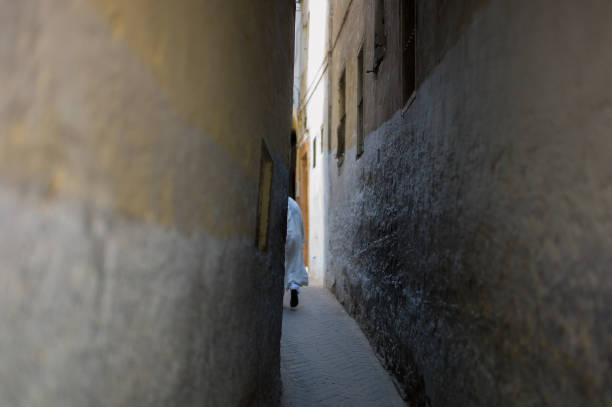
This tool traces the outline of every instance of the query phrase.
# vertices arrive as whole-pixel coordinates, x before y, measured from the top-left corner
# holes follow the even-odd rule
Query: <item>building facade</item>
[[[297,111],[301,113],[298,139],[318,150],[309,156],[309,239],[311,269],[354,316],[413,406],[596,406],[612,404],[607,378],[610,374],[611,293],[612,200],[609,133],[612,53],[606,46],[612,38],[612,6],[604,2],[475,0],[463,1],[333,0],[319,4],[328,13],[322,24],[326,39],[307,75]],[[309,10],[312,18],[315,2],[311,0]]]
[[[284,248],[288,188],[293,52],[294,2],[288,0],[263,4],[244,1],[196,0],[165,2],[106,0],[0,1],[0,202],[0,364],[0,406],[219,406],[276,405],[280,394],[279,360]]]
[[[326,178],[328,163],[327,146],[323,143],[327,133],[326,120],[328,113],[327,99],[329,78],[327,45],[328,39],[327,29],[329,14],[327,0],[304,0],[297,3],[301,32],[296,37],[296,78],[293,83],[297,93],[294,102],[296,114],[297,143],[298,147],[294,165],[296,169],[296,200],[302,209],[307,240],[304,246],[305,263],[308,267],[310,280],[314,283],[322,283],[324,278],[326,249],[326,225],[324,216],[326,205]]]

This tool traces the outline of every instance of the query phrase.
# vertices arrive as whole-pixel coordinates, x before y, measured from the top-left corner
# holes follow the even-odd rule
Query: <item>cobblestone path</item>
[[[281,372],[283,383],[283,406],[288,407],[317,406],[349,407],[374,406],[379,407],[406,406],[400,397],[388,373],[383,369],[362,332],[355,322],[328,291],[321,287],[303,287],[300,294],[300,304],[296,310],[289,309],[289,293],[285,294],[281,348]]]

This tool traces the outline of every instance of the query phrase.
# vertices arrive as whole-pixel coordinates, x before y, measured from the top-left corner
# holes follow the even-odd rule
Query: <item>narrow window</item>
[[[313,139],[312,155],[313,167],[314,169],[316,166],[316,140],[317,142],[316,135]]]
[[[337,130],[337,153],[338,165],[341,165],[344,157],[345,145],[345,132],[346,110],[345,100],[346,96],[345,75],[345,69],[343,69],[340,79],[338,88],[339,102],[339,122]]]
[[[363,46],[359,52],[357,60],[357,130],[357,159],[363,154],[364,148],[364,138],[363,101],[363,77],[364,73],[363,50]]]
[[[324,148],[324,143],[323,145],[324,139],[324,125],[321,125],[320,130],[320,138],[321,142],[320,143],[320,151],[323,152]]]
[[[271,191],[273,167],[273,163],[265,141],[262,140],[261,149],[260,169],[259,178],[259,190],[256,225],[256,246],[261,252],[267,252],[269,218],[270,210]]]
[[[415,85],[416,63],[416,9],[415,0],[403,0],[401,3],[401,12],[402,50],[402,99],[405,110],[414,99]]]
[[[387,39],[385,25],[385,0],[375,0],[375,9],[374,13],[375,23],[374,50],[374,60],[373,73],[377,73],[385,55],[387,43]]]

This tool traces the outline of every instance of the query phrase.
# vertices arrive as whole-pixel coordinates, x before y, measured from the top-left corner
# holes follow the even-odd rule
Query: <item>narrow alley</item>
[[[289,294],[284,299],[281,345],[281,373],[283,385],[283,407],[329,406],[329,407],[356,406],[388,407],[405,406],[396,389],[389,374],[383,369],[356,322],[350,317],[327,289],[319,286],[301,288],[301,304],[296,310],[289,307]]]
[[[573,407],[612,407],[612,0],[174,0],[0,0],[0,367],[0,407]]]

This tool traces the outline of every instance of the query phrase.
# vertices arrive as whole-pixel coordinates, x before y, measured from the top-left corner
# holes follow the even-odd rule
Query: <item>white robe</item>
[[[301,212],[299,206],[290,196],[288,200],[287,229],[285,252],[285,280],[284,278],[285,289],[289,289],[289,284],[292,282],[300,286],[304,286],[308,285],[308,277],[306,269],[303,262],[302,253],[302,244],[305,240]]]

